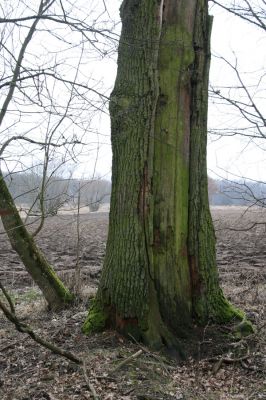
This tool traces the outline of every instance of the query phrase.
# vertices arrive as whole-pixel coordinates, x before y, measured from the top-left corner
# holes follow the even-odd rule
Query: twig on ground
[[[258,366],[254,365],[249,365],[242,360],[243,361],[240,361],[242,367],[247,370],[251,371],[255,371],[258,372],[259,370]]]
[[[49,397],[50,400],[58,400],[58,398],[56,398],[53,394],[49,392],[50,393],[47,393]]]
[[[39,336],[27,325],[19,321],[15,314],[8,310],[4,303],[0,301],[0,307],[8,320],[14,324],[16,328],[19,332],[28,334],[33,340],[42,346],[48,349],[54,353],[64,357],[78,364],[82,364],[82,360],[72,353],[60,348],[57,346],[45,340]]]
[[[165,372],[169,375],[169,370],[176,370],[176,367],[168,365],[162,364],[161,362],[155,361],[145,360],[141,360],[142,363],[156,366],[162,365],[163,368]]]
[[[131,394],[135,389],[135,387],[133,388],[131,388],[127,390],[127,391],[122,394],[125,396],[127,396]]]
[[[84,359],[82,364],[83,370],[83,372],[86,383],[91,393],[94,400],[99,400],[99,398],[92,383],[91,383],[87,374],[86,365],[85,360]]]
[[[15,325],[15,327],[19,332],[28,334],[34,341],[53,352],[53,353],[64,357],[77,364],[82,365],[84,377],[87,385],[91,393],[94,400],[100,400],[93,386],[88,377],[86,369],[85,361],[79,358],[74,354],[59,347],[47,341],[36,334],[31,328],[31,327],[21,322],[17,317],[15,313],[15,308],[11,299],[11,298],[1,283],[0,282],[0,287],[9,304],[10,308],[10,311],[0,299],[0,307],[8,320]],[[0,351],[3,351],[17,343],[16,341],[2,348]]]
[[[21,340],[17,340],[15,341],[10,343],[6,345],[1,348],[0,349],[0,353],[6,350],[7,350],[12,347],[19,343],[21,343]]]
[[[141,348],[139,349],[143,350],[143,352],[148,354],[148,355],[152,357],[159,362],[161,366],[168,372],[167,370],[175,369],[175,367],[171,365],[165,363],[165,361],[160,356],[149,351],[146,347],[142,345],[130,334],[127,335]]]
[[[116,366],[111,372],[115,372],[123,366],[133,359],[138,358],[136,357],[140,356],[143,352],[142,348],[141,350],[138,350],[137,352],[132,355],[131,355]]]
[[[220,357],[212,357],[205,360],[208,361],[212,361],[217,362],[214,364],[213,371],[215,375],[219,370],[221,366],[223,363],[227,364],[231,364],[240,362],[241,363],[246,360],[250,357],[250,351],[248,347],[247,353],[243,356],[236,358],[224,357],[218,358]]]
[[[98,380],[107,380],[112,382],[116,382],[117,380],[117,378],[116,377],[112,377],[108,375],[93,375],[94,378]]]

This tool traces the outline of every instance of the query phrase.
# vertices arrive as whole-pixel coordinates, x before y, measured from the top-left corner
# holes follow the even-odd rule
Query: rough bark
[[[41,290],[51,309],[57,310],[72,302],[73,296],[60,280],[57,276],[53,269],[35,243],[33,238],[27,230],[19,214],[1,173],[0,174],[0,214],[4,228],[9,238],[12,247],[17,253],[31,277]]]
[[[113,158],[113,177],[109,231],[106,256],[99,289],[84,326],[84,331],[89,332],[111,326],[125,333],[129,332],[152,346],[176,346],[176,337],[186,335],[194,322],[204,323],[209,320],[226,322],[235,317],[242,317],[225,299],[219,287],[215,255],[215,238],[208,203],[206,162],[207,114],[207,95],[210,54],[209,47],[211,24],[206,0],[125,0],[121,6],[122,30],[119,49],[117,77],[110,104]]]
[[[208,14],[206,5],[204,13],[204,1],[200,1],[201,11],[196,13],[193,39],[194,55],[193,69],[191,73],[191,107],[190,130],[190,172],[189,191],[188,250],[191,280],[193,310],[193,316],[199,321],[205,322],[210,319],[219,322],[231,321],[235,316],[240,318],[241,314],[228,303],[219,287],[217,266],[216,261],[215,234],[209,207],[208,196],[208,183],[206,159],[207,141],[208,90],[210,59],[210,40],[212,24],[212,18]]]

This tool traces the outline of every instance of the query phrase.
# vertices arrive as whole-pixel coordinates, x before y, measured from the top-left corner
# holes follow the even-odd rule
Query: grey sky
[[[247,85],[256,84],[265,70],[266,62],[265,50],[266,46],[266,39],[259,29],[215,7],[210,10],[214,17],[212,37],[212,51],[214,55],[220,55],[234,63],[237,57],[239,69],[244,75]],[[253,179],[266,180],[266,148],[265,141],[254,141],[240,137],[219,138],[210,135],[208,147],[208,162],[209,174],[214,177],[224,177],[233,179],[239,177],[245,177]],[[209,112],[209,128],[233,128],[243,126],[239,115],[230,107],[213,105],[210,101]],[[221,60],[213,56],[211,66],[210,81],[214,86],[236,85],[235,75],[225,65]],[[94,64],[94,71],[99,77],[103,75],[105,84],[112,87],[116,72],[115,61],[103,60]],[[106,139],[107,145],[102,145],[97,160],[97,171],[104,174],[109,174],[111,166],[110,142]],[[113,18],[118,20],[120,0],[106,2]],[[108,118],[103,116],[99,130],[107,132],[109,128]],[[260,97],[259,101],[261,108],[266,108],[265,97],[262,93],[254,95]],[[266,82],[264,79],[265,85],[261,84],[265,96]]]
[[[252,85],[253,95],[262,110],[266,108],[265,94],[266,84],[266,74],[260,82],[259,91],[256,85],[265,70],[266,58],[265,52],[266,44],[266,39],[258,29],[215,7],[210,10],[214,17],[214,22],[212,36],[212,51],[214,55],[219,55],[234,63],[237,58],[239,68],[247,85]],[[266,180],[266,148],[265,141],[255,141],[238,137],[220,138],[210,135],[208,150],[208,162],[209,174],[213,176],[233,177],[242,176],[255,179]],[[77,158],[79,164],[74,167],[76,176],[90,177],[95,171],[99,175],[110,178],[111,174],[110,124],[108,115],[102,114],[93,120],[87,140],[91,143]],[[115,56],[97,59],[92,53],[92,59],[89,53],[79,71],[82,79],[92,78],[92,82],[102,81],[101,88],[108,94],[113,86],[116,73],[116,63]],[[227,106],[214,104],[210,100],[209,115],[209,128],[214,129],[233,129],[246,126],[238,114]],[[231,70],[219,58],[213,57],[211,67],[210,81],[215,87],[235,85],[235,77]],[[30,46],[33,58],[46,52],[51,52],[51,46],[58,46],[61,42],[51,41],[51,36],[43,34],[38,40],[37,36]],[[70,56],[63,50],[60,55],[63,69],[68,76],[75,75],[75,65],[79,52],[78,48],[71,50]],[[120,0],[105,0],[110,15],[113,20],[119,21],[119,12]],[[90,3],[91,10],[90,19],[96,18],[99,13],[97,6],[104,6],[101,1],[95,0]],[[72,4],[81,5],[80,10],[88,10],[88,2],[84,0],[78,0]],[[84,107],[82,118],[90,123],[89,111]],[[57,98],[63,105],[65,100],[59,88]],[[68,129],[76,130],[76,126],[70,128],[66,124],[62,126],[62,131],[66,133]],[[38,5],[38,0],[32,0],[24,4]],[[45,120],[41,128],[45,136]],[[29,120],[34,121],[34,116],[29,115]],[[19,3],[18,0],[12,0],[12,4]],[[28,127],[30,123],[26,122],[23,127]],[[25,164],[29,162],[25,154]],[[74,34],[68,33],[72,40]],[[13,149],[14,154],[19,149]],[[64,65],[64,56],[67,60]],[[68,0],[69,5],[73,0]]]

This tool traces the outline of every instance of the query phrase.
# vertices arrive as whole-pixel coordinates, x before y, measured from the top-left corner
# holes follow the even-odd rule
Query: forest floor
[[[256,328],[256,333],[237,341],[227,326],[206,326],[199,330],[191,345],[185,344],[190,356],[186,361],[180,362],[161,352],[152,352],[141,345],[128,340],[113,331],[109,331],[89,337],[82,335],[81,330],[91,296],[95,294],[104,256],[108,225],[108,214],[101,212],[82,215],[80,221],[80,239],[77,245],[77,231],[76,216],[66,214],[47,219],[45,226],[37,241],[66,284],[73,285],[73,276],[77,262],[77,248],[79,248],[79,265],[81,269],[81,284],[84,301],[69,310],[58,313],[47,312],[46,304],[3,235],[0,242],[0,279],[9,291],[15,304],[17,314],[22,322],[29,325],[41,336],[82,358],[85,363],[82,367],[68,360],[51,353],[36,343],[28,336],[16,331],[13,325],[0,312],[0,399],[9,400],[47,399],[52,400],[92,399],[107,400],[160,400],[191,400],[266,399],[266,372],[265,368],[266,328],[265,302],[266,298],[266,224],[266,210],[251,210],[245,213],[243,208],[229,207],[212,209],[217,234],[217,255],[221,284],[226,295],[235,305],[245,311]],[[240,230],[251,227],[255,223],[260,223],[249,230]]]

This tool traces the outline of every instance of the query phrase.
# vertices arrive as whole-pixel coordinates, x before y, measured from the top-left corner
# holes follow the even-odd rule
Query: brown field
[[[0,280],[9,290],[16,305],[17,315],[44,337],[86,359],[87,377],[93,385],[100,399],[148,400],[201,399],[215,400],[232,399],[266,399],[265,349],[266,249],[266,216],[266,210],[254,209],[247,211],[243,208],[231,207],[217,207],[212,209],[217,238],[217,258],[221,282],[225,294],[235,305],[244,310],[256,327],[256,333],[238,341],[230,334],[230,328],[207,325],[198,331],[198,337],[193,339],[193,357],[182,363],[169,358],[162,353],[152,353],[144,349],[142,354],[134,360],[129,360],[123,368],[112,372],[117,364],[141,348],[137,345],[110,331],[91,337],[81,335],[81,326],[85,316],[89,298],[95,293],[104,256],[108,224],[108,213],[103,212],[82,214],[80,222],[80,241],[77,245],[77,231],[76,216],[67,213],[48,219],[37,240],[40,246],[61,277],[69,286],[73,287],[73,276],[77,262],[77,249],[79,245],[83,303],[78,304],[72,309],[54,315],[46,310],[45,303],[3,234],[0,243]],[[0,314],[0,398],[14,400],[39,399],[61,400],[94,398],[85,378],[83,369],[69,361],[61,358],[40,347],[24,334],[15,331],[15,327]]]

